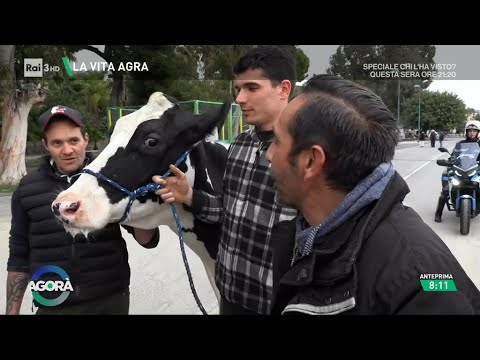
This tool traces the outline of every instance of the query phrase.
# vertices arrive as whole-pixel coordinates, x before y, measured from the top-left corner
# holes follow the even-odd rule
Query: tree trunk
[[[14,45],[1,45],[0,48],[0,66],[5,67],[7,65],[9,74],[12,74],[14,70],[14,52],[15,48]],[[0,77],[0,79],[4,80],[4,77]]]
[[[8,101],[5,102],[2,113],[3,117],[2,132],[2,138],[0,142],[0,185],[16,185],[26,173],[25,157],[28,123],[28,115],[32,106],[39,103],[43,102],[45,98],[45,93],[40,87],[36,87],[32,84],[28,84],[22,90],[21,88],[18,95],[15,89],[13,94],[9,95]]]
[[[17,110],[11,111],[12,106],[5,106],[3,113],[3,123],[2,132],[4,135],[0,144],[1,153],[0,154],[0,185],[16,185],[26,173],[25,158],[26,142],[28,123],[28,114],[32,105],[30,104],[18,104]],[[8,102],[10,103],[15,100],[12,99]]]
[[[123,79],[123,75],[113,73],[113,80],[111,92],[110,97],[110,106],[124,106],[125,104],[124,88]]]

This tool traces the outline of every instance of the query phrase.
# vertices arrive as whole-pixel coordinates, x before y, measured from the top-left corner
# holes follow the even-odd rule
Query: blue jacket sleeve
[[[13,193],[11,201],[11,213],[12,213],[10,234],[9,243],[9,256],[7,264],[7,271],[29,272],[29,245],[28,234],[30,223],[28,216],[20,205],[18,187],[17,190]]]

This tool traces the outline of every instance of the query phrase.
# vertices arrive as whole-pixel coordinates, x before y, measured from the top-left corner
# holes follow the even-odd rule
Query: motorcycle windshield
[[[477,165],[477,160],[479,156],[480,152],[480,145],[476,142],[471,142],[465,143],[456,144],[452,154],[456,158],[455,165],[463,170],[467,170]]]

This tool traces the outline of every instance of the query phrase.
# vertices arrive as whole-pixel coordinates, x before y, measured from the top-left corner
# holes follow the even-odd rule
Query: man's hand
[[[161,178],[161,176],[156,175],[151,178],[155,183],[160,184],[165,187],[155,192],[155,193],[160,196],[164,202],[170,203],[177,202],[175,203],[185,204],[191,207],[193,190],[188,184],[186,175],[179,169],[173,165],[170,165],[170,169],[175,176],[169,177],[165,180]]]

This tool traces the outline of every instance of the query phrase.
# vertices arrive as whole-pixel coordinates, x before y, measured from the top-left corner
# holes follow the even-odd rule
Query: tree
[[[480,120],[480,110],[478,110],[471,108],[467,108],[467,116],[468,118],[472,118],[474,120]]]
[[[428,64],[429,68],[434,64],[434,58],[436,50],[435,45],[343,45],[338,47],[336,52],[330,58],[330,65],[326,72],[357,82],[366,86],[373,90],[376,94],[380,96],[389,109],[396,114],[398,110],[398,98],[400,94],[400,111],[408,99],[415,96],[415,84],[420,84],[424,80],[431,80],[430,77],[418,77],[405,66],[402,71],[395,72],[387,70],[388,74],[379,78],[378,74],[366,69],[368,64],[377,65],[409,64],[413,67],[419,64]],[[419,71],[419,75],[423,74]]]
[[[231,82],[233,78],[232,69],[239,56],[254,45],[105,45],[104,51],[89,45],[68,46],[70,51],[89,50],[100,56],[106,61],[114,64],[116,70],[120,62],[139,62],[148,64],[149,72],[130,72],[112,71],[110,75],[113,81],[110,102],[110,106],[136,105],[145,103],[152,92],[157,91],[162,91],[180,100],[200,99],[205,100],[203,96],[198,97],[198,93],[202,94],[206,92],[215,94],[216,98],[209,100],[219,101],[233,96],[234,92]],[[309,59],[300,48],[293,45],[280,45],[292,53],[297,65],[298,82],[305,78],[309,65]],[[215,80],[215,90],[206,90],[213,83],[199,80]]]
[[[83,88],[82,94],[85,100],[85,110],[84,115],[86,122],[85,129],[88,133],[93,144],[93,149],[98,151],[98,141],[103,140],[107,134],[107,125],[105,116],[109,103],[109,99],[108,94],[110,93],[111,85],[111,81],[107,81],[103,80],[103,74],[92,72],[84,74],[80,80],[82,82]]]
[[[295,61],[296,67],[297,81],[299,82],[305,79],[308,75],[308,70],[310,65],[310,61],[308,57],[301,48],[295,45],[279,45],[289,51],[293,56]]]
[[[432,128],[438,130],[445,130],[463,128],[467,117],[467,109],[464,102],[455,94],[447,92],[432,92],[423,90],[414,97],[409,99],[405,105],[404,120],[405,124],[412,128],[418,128],[419,96],[421,96],[420,101],[420,117],[421,129],[425,131]]]
[[[85,126],[85,130],[89,135],[95,151],[98,148],[98,141],[103,140],[107,134],[107,126],[105,117],[109,103],[109,99],[111,91],[112,81],[104,79],[105,73],[94,71],[88,71],[82,73],[76,74],[75,78],[67,81],[59,81],[50,84],[48,99],[43,104],[42,109],[39,113],[55,105],[65,105],[79,110],[83,115]]]
[[[45,93],[41,86],[36,87],[32,82],[16,87],[17,93],[8,95],[8,97],[4,102],[2,113],[2,137],[0,143],[0,185],[16,185],[26,173],[25,158],[25,154],[28,124],[28,114],[32,106],[41,103],[45,98]]]
[[[220,101],[228,98],[234,98],[233,69],[240,56],[257,45],[190,45],[186,46],[179,46],[178,49],[189,59],[195,59],[195,69],[194,74],[190,73],[192,77],[186,81],[184,79],[178,80],[171,87],[172,92],[171,94],[184,100],[197,99],[216,101]],[[294,45],[278,45],[291,53],[296,63],[297,81],[305,80],[309,66],[309,59],[301,49]],[[214,84],[215,89],[208,89]],[[192,66],[191,62],[188,66]],[[178,90],[182,87],[182,91]]]
[[[112,81],[112,85],[110,97],[110,106],[116,106],[135,105],[145,103],[152,92],[157,91],[161,91],[168,93],[169,87],[173,81],[178,79],[187,80],[196,78],[196,59],[184,50],[187,46],[175,45],[106,45],[103,51],[91,45],[78,45],[68,47],[73,51],[88,50],[96,54],[102,58],[108,63],[112,63],[116,70],[110,72],[109,75]],[[119,63],[133,62],[146,63],[148,66],[148,72],[131,72],[118,70]]]
[[[131,46],[131,50],[134,55],[135,61],[144,62],[148,64],[149,72],[133,72],[128,75],[127,85],[128,89],[128,94],[127,105],[134,105],[145,104],[152,93],[156,91],[161,91],[180,100],[190,100],[184,96],[184,94],[172,91],[175,87],[176,81],[187,82],[197,80],[197,60],[188,50],[188,46],[158,45],[153,46]]]
[[[191,55],[197,58],[201,65],[202,78],[209,79],[214,79],[233,80],[233,67],[241,55],[257,45],[198,45],[196,46],[188,46]],[[296,45],[278,45],[291,53],[294,59],[296,65],[297,81],[301,81],[306,78],[310,63],[308,56]]]
[[[1,84],[2,91],[1,98],[2,130],[2,136],[0,140],[0,185],[16,185],[26,173],[25,160],[25,150],[27,141],[28,115],[32,106],[41,103],[45,98],[45,92],[40,83],[38,86],[32,83],[21,81],[17,81],[18,77],[15,64],[17,58],[15,53],[16,49],[14,45],[0,45],[0,68],[2,72]]]
[[[50,46],[0,45],[0,52],[1,90],[0,96],[2,127],[0,146],[0,185],[16,185],[26,173],[25,160],[25,154],[28,125],[28,116],[32,106],[40,104],[46,99],[46,89],[43,85],[44,80],[31,80],[27,78],[23,79],[23,58],[43,58],[44,62],[50,65],[59,65],[65,52],[62,47]],[[47,77],[54,78],[57,74],[48,74]]]
[[[66,48],[73,53],[83,50],[88,50],[98,55],[108,63],[112,63],[116,70],[121,62],[136,61],[135,58],[134,46],[130,45],[105,45],[104,50],[103,51],[91,45],[77,45],[73,46],[71,45]],[[111,72],[110,76],[112,80],[112,84],[109,102],[111,106],[122,106],[126,104],[126,95],[124,79],[128,72],[115,70]]]

